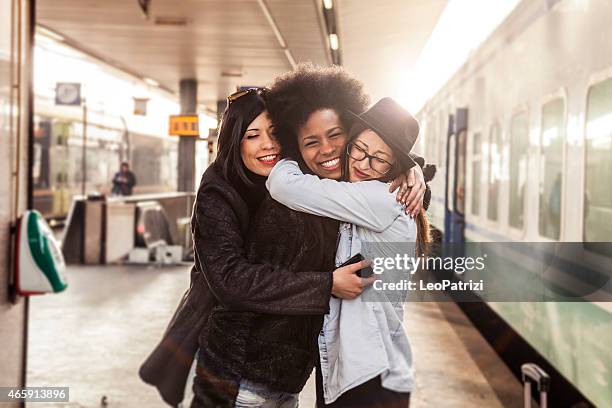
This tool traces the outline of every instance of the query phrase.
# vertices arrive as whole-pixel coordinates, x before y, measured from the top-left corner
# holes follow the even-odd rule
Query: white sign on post
[[[81,105],[81,83],[56,83],[56,96],[55,101],[56,105],[66,105],[77,106]]]

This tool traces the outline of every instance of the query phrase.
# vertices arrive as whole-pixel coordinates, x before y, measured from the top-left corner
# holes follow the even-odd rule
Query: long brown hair
[[[247,171],[242,159],[240,145],[246,131],[250,123],[267,109],[264,97],[265,93],[259,92],[252,92],[238,98],[225,109],[220,123],[218,139],[218,152],[214,164],[220,169],[223,176],[227,181],[234,185],[238,182],[250,187],[254,183],[247,177]]]
[[[417,256],[423,256],[428,254],[430,245],[432,241],[431,231],[429,222],[424,208],[421,208],[415,219],[417,228],[416,251]]]

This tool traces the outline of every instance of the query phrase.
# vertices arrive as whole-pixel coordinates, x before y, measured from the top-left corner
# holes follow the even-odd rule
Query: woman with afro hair
[[[342,175],[341,160],[348,138],[348,132],[354,121],[349,112],[361,113],[368,107],[369,97],[365,94],[362,83],[349,75],[347,71],[338,66],[320,67],[309,64],[300,64],[297,68],[276,78],[267,96],[268,110],[282,148],[282,156],[292,158],[297,161],[305,172],[317,175],[322,178],[340,179]],[[394,179],[388,191],[397,191],[397,201],[406,205],[406,212],[414,217],[419,213],[426,190],[422,170],[418,166],[405,174]]]

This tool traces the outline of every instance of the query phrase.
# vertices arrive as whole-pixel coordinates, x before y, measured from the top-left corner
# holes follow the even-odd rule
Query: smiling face
[[[244,164],[250,171],[258,175],[264,176],[268,176],[276,163],[279,159],[280,147],[274,136],[274,128],[270,120],[266,111],[264,111],[251,122],[247,128],[241,141],[240,148],[241,157]]]
[[[347,155],[348,167],[349,181],[353,182],[378,179],[382,178],[392,170],[395,159],[392,149],[372,130],[367,129],[362,132],[352,141],[351,152]],[[376,168],[379,172],[372,169],[371,164]],[[369,159],[365,155],[375,156]],[[354,158],[360,158],[364,157],[361,161]]]
[[[323,109],[315,111],[311,114],[306,122],[298,131],[298,144],[300,152],[305,163],[311,171],[320,177],[334,179],[340,179],[342,174],[341,168],[340,157],[344,150],[347,138],[347,135],[340,121],[338,114],[332,109]]]

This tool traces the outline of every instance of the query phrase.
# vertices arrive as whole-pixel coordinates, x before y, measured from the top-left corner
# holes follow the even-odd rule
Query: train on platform
[[[422,129],[420,149],[426,158],[438,165],[438,175],[431,185],[433,196],[429,213],[431,222],[443,235],[445,242],[468,247],[471,242],[522,242],[527,247],[537,248],[540,243],[567,244],[582,249],[576,254],[557,253],[554,257],[558,267],[572,273],[576,285],[598,275],[609,290],[612,260],[611,240],[612,234],[612,39],[612,2],[605,0],[527,0],[521,2],[494,32],[473,52],[462,66],[424,105],[418,114]],[[591,301],[586,297],[575,302],[496,302],[494,298],[481,303],[462,303],[463,309],[518,376],[521,363],[536,361],[554,376],[550,399],[551,406],[612,406],[612,303]],[[518,269],[530,269],[529,253],[523,253],[494,272],[516,287],[528,289],[530,282]]]
[[[60,220],[66,217],[75,196],[85,194],[111,194],[113,176],[118,170],[121,162],[127,161],[135,175],[137,183],[134,189],[134,194],[176,191],[177,177],[178,143],[177,139],[141,133],[129,129],[125,119],[102,110],[90,109],[84,119],[82,107],[59,106],[47,98],[37,95],[35,100],[33,159],[32,169],[33,183],[33,206],[47,218]],[[83,147],[83,132],[86,136],[85,153]],[[85,156],[85,168],[83,164],[83,156]]]

